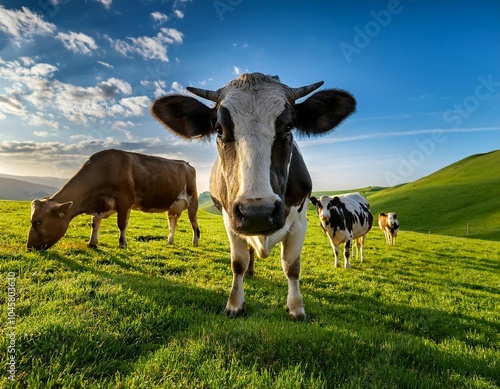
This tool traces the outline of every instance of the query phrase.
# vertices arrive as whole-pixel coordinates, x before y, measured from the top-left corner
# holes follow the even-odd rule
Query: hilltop
[[[419,180],[396,187],[383,189],[368,196],[374,216],[381,212],[388,212],[393,211],[397,213],[403,230],[426,232],[446,235],[463,236],[467,235],[467,224],[469,233],[472,237],[493,240],[500,240],[500,149],[489,153],[473,155],[461,160]]]
[[[5,200],[32,200],[36,198],[42,198],[45,196],[49,196],[55,193],[58,189],[54,187],[20,180],[12,178],[0,177],[0,199]]]

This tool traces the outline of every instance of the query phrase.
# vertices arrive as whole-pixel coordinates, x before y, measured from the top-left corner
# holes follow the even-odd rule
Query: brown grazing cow
[[[60,240],[65,233],[71,220],[79,214],[92,214],[92,225],[89,246],[96,246],[98,242],[98,234],[102,219],[117,212],[117,223],[120,231],[119,246],[123,248],[127,245],[125,234],[131,209],[137,209],[146,212],[167,212],[170,232],[168,242],[173,243],[177,220],[183,211],[187,208],[193,232],[193,245],[197,246],[200,233],[196,217],[198,206],[195,169],[186,162],[118,150],[111,149],[95,153],[85,162],[77,173],[54,196],[32,201],[31,222],[27,243],[27,249],[48,249]]]
[[[386,240],[386,244],[392,245],[396,245],[396,239],[399,229],[399,221],[396,213],[392,212],[386,214],[386,213],[381,212],[378,217],[378,224],[380,228],[384,233]]]

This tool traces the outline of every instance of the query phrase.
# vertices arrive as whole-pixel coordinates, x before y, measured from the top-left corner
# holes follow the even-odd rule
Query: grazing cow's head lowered
[[[40,200],[33,200],[31,204],[31,227],[28,234],[27,249],[47,249],[51,247],[61,239],[68,229],[70,219],[67,216],[67,212],[74,203],[70,201],[63,203],[59,203],[48,198]]]
[[[216,104],[211,109],[194,98],[188,96],[172,95],[158,99],[152,106],[152,113],[170,129],[184,138],[197,138],[217,134],[217,145],[219,157],[212,172],[211,191],[215,204],[219,209],[223,208],[229,217],[232,230],[242,235],[266,235],[283,228],[290,207],[305,200],[294,194],[294,188],[287,186],[291,165],[295,164],[292,154],[299,153],[293,141],[292,128],[306,135],[322,134],[329,131],[355,110],[355,100],[349,93],[334,89],[319,91],[298,105],[296,100],[309,94],[321,86],[321,82],[298,88],[291,88],[281,83],[278,78],[256,73],[242,75],[217,91],[211,91],[188,87],[189,91]]]

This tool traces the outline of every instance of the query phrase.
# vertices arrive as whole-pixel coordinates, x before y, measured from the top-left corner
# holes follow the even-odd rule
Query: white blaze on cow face
[[[327,228],[329,220],[331,216],[331,214],[330,210],[332,205],[331,203],[332,199],[328,196],[322,196],[318,199],[317,208],[317,212],[319,216],[321,224],[325,230]]]
[[[279,84],[263,85],[259,91],[234,88],[228,91],[221,103],[217,115],[216,129],[218,134],[217,143],[219,154],[219,169],[225,179],[228,192],[227,199],[222,205],[229,214],[234,230],[244,234],[271,233],[283,227],[285,221],[284,198],[293,145],[291,114],[288,106],[285,92]],[[221,185],[215,178],[210,185]],[[213,186],[211,192],[218,193]]]
[[[388,226],[392,228],[394,228],[397,223],[397,217],[395,213],[391,212],[389,214],[388,212],[387,218]]]
[[[276,136],[275,122],[277,118],[284,110],[286,99],[281,89],[277,85],[273,88],[264,88],[255,95],[250,93],[237,90],[230,94],[222,101],[222,105],[228,109],[234,124],[234,137],[236,144],[238,160],[236,166],[238,173],[238,189],[237,198],[268,198],[280,199],[273,190],[270,180],[271,162],[271,155]]]

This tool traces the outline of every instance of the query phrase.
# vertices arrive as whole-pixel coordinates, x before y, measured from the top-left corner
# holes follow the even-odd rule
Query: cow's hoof
[[[94,249],[98,248],[97,247],[97,243],[88,243],[88,247]]]
[[[227,317],[231,318],[235,318],[243,315],[244,313],[244,303],[241,308],[235,310],[227,307],[225,309],[225,313]]]
[[[288,307],[286,309],[287,313],[288,311],[289,316],[292,321],[305,322],[306,320],[306,315],[304,311],[303,310],[298,312],[292,313]]]

